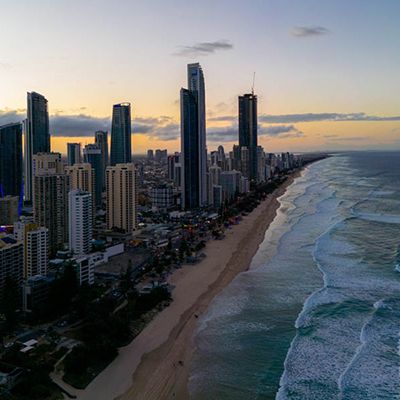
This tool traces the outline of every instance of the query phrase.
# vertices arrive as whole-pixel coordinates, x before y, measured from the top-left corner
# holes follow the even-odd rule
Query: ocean
[[[247,272],[240,274],[218,295],[200,321],[195,338],[196,349],[194,355],[189,383],[191,398],[198,400],[296,399],[319,400],[341,399],[345,400],[400,399],[400,152],[355,152],[336,155],[308,166],[280,199],[281,206]]]

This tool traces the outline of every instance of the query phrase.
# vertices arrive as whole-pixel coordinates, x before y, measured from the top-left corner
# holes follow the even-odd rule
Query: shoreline
[[[216,295],[220,292],[240,273],[249,269],[252,260],[264,238],[269,226],[275,218],[280,204],[278,199],[301,173],[302,169],[291,174],[284,183],[272,193],[255,209],[238,224],[225,231],[226,237],[222,240],[209,241],[204,251],[207,257],[196,265],[187,265],[183,268],[175,271],[168,279],[169,283],[175,286],[172,295],[174,300],[171,305],[159,313],[130,344],[121,349],[116,359],[91,382],[85,390],[76,391],[79,400],[105,400],[116,399],[120,400],[161,399],[171,398],[180,400],[189,399],[188,384],[190,373],[190,365],[194,348],[193,341],[197,326],[198,317],[204,313]]]

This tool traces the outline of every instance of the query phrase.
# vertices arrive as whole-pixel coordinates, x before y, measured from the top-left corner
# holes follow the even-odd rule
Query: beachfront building
[[[244,147],[248,149],[247,163],[246,167],[242,166],[242,173],[252,181],[257,181],[258,177],[257,146],[258,125],[257,124],[257,96],[253,93],[252,93],[239,96],[239,101],[238,105],[239,111],[239,146],[241,150]],[[242,161],[243,163],[243,156]]]
[[[185,209],[191,209],[206,206],[208,198],[207,185],[207,161],[206,138],[205,109],[205,93],[204,76],[200,64],[196,63],[188,65],[188,89],[181,89],[180,99],[181,111],[181,159],[182,166],[181,170],[182,178],[182,207]]]
[[[136,185],[136,170],[134,164],[128,163],[126,164],[119,164],[107,167],[106,172],[106,220],[108,229],[119,229],[127,233],[133,232],[137,227],[137,207],[138,201],[137,199],[138,193]]]

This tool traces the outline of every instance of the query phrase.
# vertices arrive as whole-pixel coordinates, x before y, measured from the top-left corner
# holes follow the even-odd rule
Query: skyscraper
[[[208,194],[207,187],[207,161],[206,138],[205,107],[205,89],[203,72],[200,64],[196,63],[187,65],[188,81],[188,89],[181,89],[181,142],[182,168],[182,207],[186,209],[201,207],[207,205]]]
[[[104,161],[105,166],[107,166],[109,161],[108,142],[108,132],[106,131],[96,131],[95,134],[95,143],[102,151],[102,153]]]
[[[183,166],[181,170],[182,178],[182,207],[185,209],[191,209],[200,207],[200,169],[199,151],[198,116],[198,109],[196,99],[190,90],[182,88],[180,93],[181,115],[181,162]]]
[[[68,241],[68,217],[67,195],[69,191],[69,176],[62,174],[44,174],[34,176],[34,192],[33,207],[34,221],[37,225],[48,228],[49,232],[49,240],[50,254],[54,255],[58,250],[63,248],[64,244]]]
[[[63,164],[61,158],[61,154],[56,152],[52,152],[50,153],[36,153],[32,158],[32,172],[33,176],[47,174],[63,174]]]
[[[73,166],[67,166],[65,169],[66,174],[70,177],[70,186],[71,190],[75,189],[79,189],[83,191],[91,193],[92,197],[93,205],[93,211],[96,209],[96,201],[95,178],[95,173],[90,163],[82,163],[80,164],[76,164]],[[93,212],[93,217],[96,214]]]
[[[193,95],[196,101],[197,113],[197,120],[198,160],[199,166],[198,170],[199,178],[199,205],[204,207],[207,203],[207,180],[206,176],[207,168],[206,130],[206,119],[205,96],[205,87],[203,71],[199,63],[195,63],[191,64],[188,64],[187,69],[188,89]]]
[[[103,174],[103,179],[102,188],[104,191],[105,187],[105,170],[109,163],[108,141],[108,132],[106,131],[96,131],[95,134],[95,144],[100,148],[102,156]]]
[[[137,201],[136,172],[134,164],[130,163],[128,164],[118,164],[115,166],[109,166],[106,170],[106,178],[107,214],[106,212],[107,228],[110,229],[117,228],[129,233],[136,229],[137,225]]]
[[[91,165],[94,172],[95,188],[95,202],[97,207],[101,207],[102,201],[102,197],[104,177],[103,159],[100,147],[95,144],[90,144],[85,146],[84,151],[84,162]]]
[[[24,123],[25,131],[25,143],[24,141],[25,150],[24,154],[25,160],[24,188],[25,200],[29,201],[33,201],[32,184],[32,156],[37,153],[42,152],[50,153],[50,139],[49,126],[48,103],[45,97],[35,92],[28,93],[27,94],[27,118]]]
[[[76,163],[80,163],[82,162],[81,157],[81,144],[79,143],[67,143],[67,155],[68,165],[72,166]]]
[[[44,227],[40,227],[31,221],[31,219],[23,216],[20,220],[14,223],[14,237],[16,240],[24,242],[24,279],[28,279],[36,275],[46,275],[48,266],[49,256],[49,230]]]
[[[91,249],[92,233],[93,228],[92,205],[92,199],[90,193],[78,189],[70,191],[68,196],[69,200],[69,250],[75,254],[80,255],[89,253]]]
[[[113,106],[112,124],[111,133],[111,147],[110,164],[114,165],[122,163],[129,163],[132,161],[131,140],[131,107],[130,103],[121,103]]]
[[[0,127],[0,197],[8,195],[17,196],[21,196],[22,192],[22,176],[23,172],[22,159],[22,126],[20,122],[6,125]]]
[[[25,228],[24,251],[24,279],[27,279],[33,276],[40,275],[46,275],[48,266],[49,256],[49,232],[47,228],[43,227],[38,227],[34,224],[28,224]]]
[[[247,147],[249,154],[249,159],[248,178],[256,182],[258,173],[257,150],[257,96],[252,93],[239,96],[239,97],[239,144],[240,148]]]
[[[18,287],[21,285],[23,277],[24,251],[24,247],[23,242],[17,241],[10,236],[0,236],[0,303],[2,302],[4,293],[5,284],[8,277],[13,279],[17,283]]]

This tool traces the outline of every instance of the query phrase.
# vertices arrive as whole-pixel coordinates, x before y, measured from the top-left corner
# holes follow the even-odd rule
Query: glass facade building
[[[90,144],[85,146],[83,153],[84,153],[84,162],[89,163],[94,171],[95,189],[95,203],[97,207],[101,207],[102,201],[102,197],[104,177],[105,168],[104,168],[102,155],[101,150],[96,144]]]
[[[258,130],[257,121],[257,96],[253,93],[240,96],[238,105],[239,111],[239,145],[240,149],[244,148],[248,148],[248,167],[245,175],[251,180],[257,180],[258,173],[257,150],[257,128]]]
[[[27,118],[24,123],[24,129],[25,133],[24,144],[25,149],[24,154],[25,171],[24,178],[24,190],[25,200],[29,201],[33,201],[32,192],[32,156],[37,153],[41,152],[46,153],[50,152],[50,135],[49,126],[48,103],[45,97],[35,92],[27,92]]]
[[[111,133],[111,139],[110,164],[113,165],[124,163],[129,163],[132,161],[131,140],[131,107],[130,103],[121,103],[113,106],[112,124]]]
[[[0,198],[9,195],[22,197],[23,160],[22,155],[22,123],[12,123],[0,127]]]

